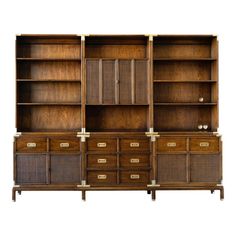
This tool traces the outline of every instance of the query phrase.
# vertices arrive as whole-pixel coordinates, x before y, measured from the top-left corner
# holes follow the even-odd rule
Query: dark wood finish
[[[16,200],[16,192],[40,190],[65,190],[82,191],[82,200],[86,200],[86,191],[105,190],[140,190],[149,192],[154,201],[156,197],[156,190],[197,190],[220,191],[220,198],[224,199],[224,189],[221,184],[222,176],[222,140],[216,133],[218,128],[218,42],[217,37],[208,35],[160,35],[156,36],[132,35],[20,35],[16,41],[16,128],[19,133],[14,142],[14,177],[15,185],[12,190],[12,199]],[[151,132],[158,132],[155,138]]]

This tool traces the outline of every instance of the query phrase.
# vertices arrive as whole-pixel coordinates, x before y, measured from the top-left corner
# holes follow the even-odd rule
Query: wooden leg
[[[21,195],[21,190],[20,191],[19,189],[18,194]]]
[[[82,190],[82,200],[85,201],[86,199],[86,191]]]
[[[14,201],[16,201],[16,193],[15,189],[12,189],[12,201],[16,202]]]
[[[220,190],[220,200],[224,200],[224,187],[222,186]]]
[[[210,190],[211,192],[212,195],[214,192],[214,190]]]
[[[156,191],[154,190],[152,190],[152,200],[155,201],[156,197]]]
[[[147,194],[151,194],[151,190],[147,190]]]

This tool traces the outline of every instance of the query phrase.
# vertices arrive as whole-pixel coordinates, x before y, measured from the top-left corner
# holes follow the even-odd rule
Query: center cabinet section
[[[96,186],[103,185],[111,185],[109,186],[118,185],[147,185],[150,181],[150,143],[149,139],[144,136],[137,136],[131,139],[131,138],[122,137],[120,136],[104,138],[97,137],[94,134],[87,142],[86,156],[87,164],[86,162],[87,176],[88,184]]]

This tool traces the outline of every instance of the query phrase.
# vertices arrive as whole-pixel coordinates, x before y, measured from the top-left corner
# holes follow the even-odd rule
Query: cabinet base
[[[151,187],[150,184],[148,187],[142,186],[122,186],[118,187],[106,186],[99,187],[101,186],[96,186],[85,187],[74,185],[21,185],[17,185],[12,188],[12,200],[16,202],[16,193],[17,191],[20,196],[22,191],[81,191],[82,195],[82,200],[86,201],[86,191],[139,191],[137,190],[143,191],[147,191],[147,193],[152,195],[151,196],[152,200],[156,200],[156,191],[163,190],[208,190],[212,193],[216,190],[220,190],[220,200],[224,200],[224,188],[222,185],[202,186],[155,186]]]

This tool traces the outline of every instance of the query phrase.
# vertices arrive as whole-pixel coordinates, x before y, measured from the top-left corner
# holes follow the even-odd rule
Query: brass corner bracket
[[[80,137],[81,138],[81,142],[85,142],[86,140],[86,138],[90,137],[90,132],[86,132],[85,128],[82,128],[81,132],[77,132],[77,133],[76,137]]]
[[[151,128],[150,127],[149,132],[145,132],[145,135],[148,137],[150,137],[152,142],[155,142],[157,140],[155,139],[161,136],[157,133],[159,132],[154,132],[154,130],[155,129]]]

